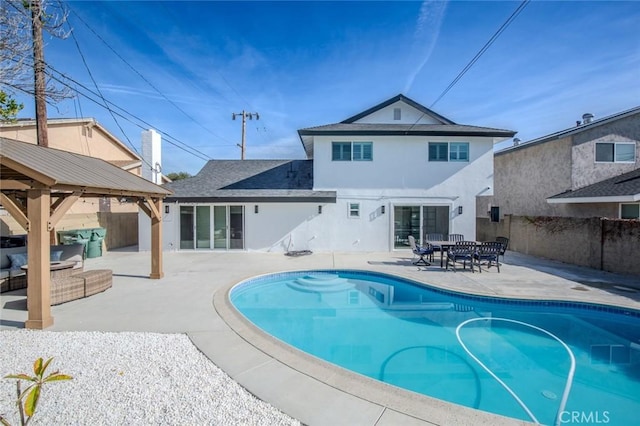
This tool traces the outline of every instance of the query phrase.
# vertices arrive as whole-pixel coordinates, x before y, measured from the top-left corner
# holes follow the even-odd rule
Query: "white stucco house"
[[[321,251],[390,251],[408,248],[408,235],[422,241],[426,233],[463,234],[469,239],[475,239],[476,196],[493,194],[493,144],[514,136],[515,131],[457,124],[402,95],[398,95],[339,123],[298,130],[307,160],[210,160],[195,177],[167,184],[174,194],[166,199],[164,218],[164,250],[174,250]]]

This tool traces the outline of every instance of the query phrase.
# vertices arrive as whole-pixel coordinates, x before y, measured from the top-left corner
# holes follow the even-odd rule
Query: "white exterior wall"
[[[315,145],[314,172],[315,190],[337,190],[337,203],[245,203],[245,251],[285,252],[289,250],[336,251],[393,251],[394,206],[448,206],[450,213],[449,232],[464,234],[466,239],[475,239],[476,196],[490,193],[493,182],[493,138],[439,138],[414,137],[407,141],[400,141],[392,137],[373,138],[373,161],[354,161],[331,162],[331,138],[316,138]],[[470,162],[428,162],[427,141],[470,142]],[[171,218],[165,216],[163,249],[168,250],[179,248],[178,204],[170,204]],[[351,218],[348,213],[348,203],[360,203],[360,218]],[[463,214],[458,214],[458,206],[463,206]],[[322,205],[322,213],[318,213],[318,205]],[[253,208],[258,204],[258,214]]]

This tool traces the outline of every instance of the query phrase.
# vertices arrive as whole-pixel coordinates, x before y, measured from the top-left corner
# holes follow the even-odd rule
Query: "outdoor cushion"
[[[63,252],[62,250],[58,251],[51,251],[50,254],[50,261],[59,261],[61,260],[61,256]]]
[[[11,269],[13,270],[18,269],[22,266],[27,264],[28,262],[27,254],[25,253],[12,253],[14,254],[9,254],[7,255],[9,258],[11,262]]]

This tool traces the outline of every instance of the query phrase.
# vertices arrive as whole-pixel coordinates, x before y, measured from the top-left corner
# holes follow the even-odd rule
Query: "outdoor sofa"
[[[103,291],[112,286],[112,270],[96,270],[84,271],[84,244],[72,244],[70,245],[55,245],[50,247],[51,261],[75,262],[73,266],[65,275],[51,279],[50,287],[51,295],[51,304],[54,305],[89,296]],[[27,287],[26,272],[20,267],[27,264],[27,246],[22,247],[2,248],[0,255],[0,292],[17,290]]]

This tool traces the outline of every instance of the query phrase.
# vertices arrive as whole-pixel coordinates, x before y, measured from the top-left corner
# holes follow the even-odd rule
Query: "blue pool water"
[[[409,390],[458,404],[519,419],[547,424],[589,424],[628,425],[637,424],[640,410],[640,311],[568,302],[510,300],[474,296],[437,289],[388,275],[361,271],[308,271],[264,276],[238,284],[230,293],[231,303],[248,319],[267,333],[307,353],[363,375]]]

